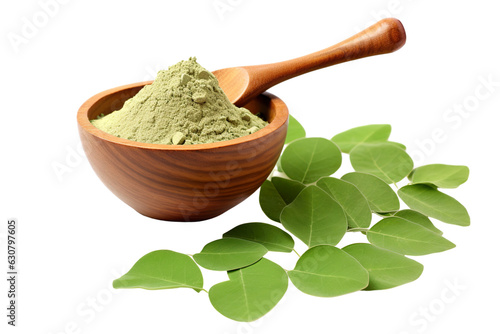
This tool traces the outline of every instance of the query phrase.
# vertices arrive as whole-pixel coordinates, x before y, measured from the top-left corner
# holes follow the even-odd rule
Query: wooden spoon
[[[370,56],[390,53],[399,49],[405,44],[406,36],[404,28],[399,19],[389,18],[380,21],[359,33],[340,43],[323,50],[301,57],[281,62],[271,64],[251,66],[228,68],[212,72],[217,78],[221,87],[231,102],[238,106],[243,106],[250,100],[277,84],[305,73],[337,64]]]

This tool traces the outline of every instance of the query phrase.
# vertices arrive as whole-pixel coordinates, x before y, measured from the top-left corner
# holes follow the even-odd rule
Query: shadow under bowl
[[[80,108],[77,116],[79,132],[85,153],[92,167],[100,179],[117,197],[143,215],[156,219],[172,221],[200,221],[218,216],[244,200],[260,187],[275,166],[285,142],[288,123],[288,109],[284,102],[273,94],[265,93],[260,95],[245,106],[254,114],[260,113],[269,123],[266,127],[250,135],[231,140],[207,144],[187,145],[167,145],[140,143],[116,137],[98,129],[89,122],[102,114],[108,114],[121,108],[126,100],[132,97],[144,86],[152,82],[148,81],[119,87],[102,92],[87,100]]]

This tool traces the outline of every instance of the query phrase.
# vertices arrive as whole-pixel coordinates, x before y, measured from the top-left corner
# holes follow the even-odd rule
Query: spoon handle
[[[366,57],[383,54],[390,53],[399,49],[405,44],[406,38],[406,34],[403,26],[400,21],[394,18],[390,18],[382,20],[353,36],[337,44],[323,50],[301,57],[285,61],[272,64],[249,66],[245,67],[255,80],[251,80],[255,85],[250,91],[262,92],[277,84],[297,76],[319,69],[345,62]]]

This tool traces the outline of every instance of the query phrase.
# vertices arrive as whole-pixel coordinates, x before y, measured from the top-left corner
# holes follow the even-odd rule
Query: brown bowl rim
[[[88,116],[88,111],[93,105],[106,96],[116,93],[120,91],[147,85],[154,81],[144,81],[120,86],[106,90],[95,95],[82,104],[77,113],[77,121],[81,128],[92,135],[106,141],[122,145],[144,149],[174,151],[190,151],[216,149],[244,143],[267,136],[285,124],[288,120],[289,112],[285,103],[278,97],[270,93],[266,92],[262,94],[270,98],[272,103],[276,104],[276,114],[273,120],[266,126],[260,130],[252,134],[229,140],[211,143],[187,145],[171,145],[146,143],[138,142],[114,136],[99,129],[90,123]]]

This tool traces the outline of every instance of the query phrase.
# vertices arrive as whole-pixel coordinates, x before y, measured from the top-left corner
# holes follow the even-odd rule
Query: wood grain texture
[[[219,70],[213,72],[219,81],[221,87],[232,102],[238,106],[242,106],[251,99],[275,85],[292,78],[318,69],[361,58],[393,52],[401,48],[406,42],[406,34],[403,26],[399,20],[393,18],[389,18],[380,21],[370,27],[342,42],[328,48],[299,58],[272,64],[230,68]]]
[[[95,118],[102,113],[107,114],[120,108],[126,100],[133,96],[145,85],[152,82],[143,82],[115,88],[96,95],[82,105],[77,116],[80,135],[86,155],[95,172],[106,186],[118,197],[141,214],[156,219],[175,221],[197,221],[216,217],[241,202],[257,190],[271,172],[276,163],[284,144],[288,122],[288,110],[284,102],[275,96],[265,93],[248,103],[246,107],[254,113],[261,112],[270,124],[253,134],[232,140],[214,143],[182,146],[139,143],[113,136],[94,127],[89,120]]]

